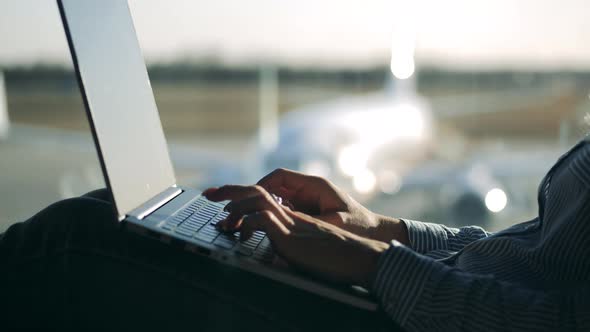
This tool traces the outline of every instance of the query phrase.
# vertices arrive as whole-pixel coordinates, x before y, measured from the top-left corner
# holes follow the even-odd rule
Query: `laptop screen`
[[[172,186],[176,182],[158,112],[128,6],[126,0],[58,0],[62,17],[74,63],[78,72],[83,95],[106,181],[113,195],[119,219],[150,199]]]

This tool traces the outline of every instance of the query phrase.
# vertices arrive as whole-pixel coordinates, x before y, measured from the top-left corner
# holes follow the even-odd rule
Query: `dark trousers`
[[[114,218],[114,212],[105,190],[99,190],[80,197],[61,201],[46,208],[25,222],[12,225],[0,238],[0,330],[31,329],[56,330],[135,330],[144,329],[170,331],[178,329],[228,331],[238,330],[267,331],[311,330],[342,331],[358,330],[362,331],[395,330],[395,325],[380,312],[367,312],[344,305],[231,268],[222,266],[206,259],[128,232]]]

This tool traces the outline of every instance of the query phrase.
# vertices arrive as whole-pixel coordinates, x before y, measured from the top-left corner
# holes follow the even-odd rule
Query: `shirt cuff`
[[[415,251],[394,240],[391,245],[381,256],[378,263],[377,273],[373,283],[372,291],[380,301],[382,308],[394,321],[403,326],[406,322],[422,293],[428,280],[437,267],[432,259],[416,253]]]
[[[449,234],[452,230],[442,225],[417,221],[406,219],[400,219],[405,225],[407,229],[411,248],[417,252],[423,254],[435,250],[447,250],[448,246]]]

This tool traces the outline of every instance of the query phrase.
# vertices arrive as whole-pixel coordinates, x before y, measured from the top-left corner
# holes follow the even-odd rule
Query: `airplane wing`
[[[491,92],[471,93],[463,95],[449,95],[429,98],[434,117],[438,120],[438,124],[444,126],[452,126],[464,134],[471,137],[495,135],[504,137],[515,136],[545,136],[547,132],[558,133],[561,120],[571,115],[584,97],[574,88],[568,85],[562,86],[544,86],[532,88],[520,88],[516,90],[500,90]]]

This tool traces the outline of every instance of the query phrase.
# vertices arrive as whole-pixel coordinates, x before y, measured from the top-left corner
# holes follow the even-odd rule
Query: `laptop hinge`
[[[139,207],[130,212],[128,215],[136,218],[140,220],[144,219],[146,217],[182,193],[181,189],[175,186],[173,186],[165,190],[159,194],[155,196]]]

